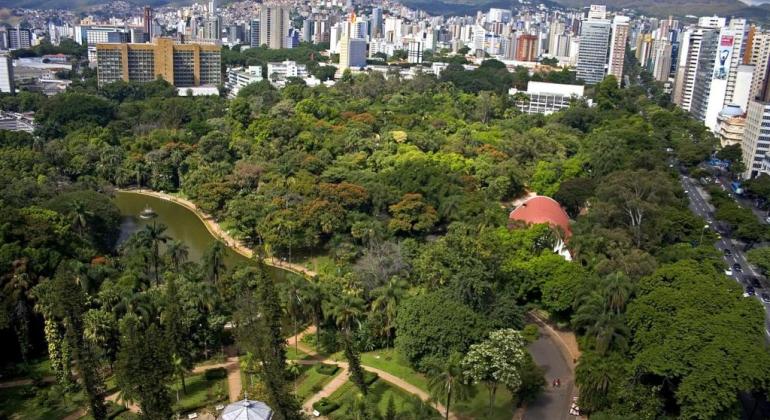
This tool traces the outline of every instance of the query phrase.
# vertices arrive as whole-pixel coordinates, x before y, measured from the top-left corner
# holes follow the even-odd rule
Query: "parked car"
[[[770,303],[770,295],[767,294],[769,293],[763,292],[760,296],[761,300],[766,303]]]
[[[747,286],[745,290],[747,296],[754,296],[756,293],[754,287],[750,286]]]
[[[723,251],[725,256],[731,256],[732,254],[731,250],[729,248],[725,248]]]
[[[738,272],[738,273],[742,272],[742,268],[740,264],[738,263],[734,263],[732,267],[733,271]]]
[[[755,288],[761,289],[762,287],[761,283],[759,281],[756,277],[750,277],[749,280],[750,284]]]
[[[729,268],[725,269],[724,274],[728,276],[732,276],[733,275],[733,271],[728,267]]]

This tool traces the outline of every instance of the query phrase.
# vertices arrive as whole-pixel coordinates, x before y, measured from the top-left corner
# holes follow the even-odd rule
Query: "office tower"
[[[605,70],[609,47],[609,42],[611,26],[609,21],[604,19],[589,18],[581,24],[580,41],[577,60],[577,78],[582,80],[589,84],[595,84],[599,82],[604,78]],[[601,14],[597,11],[595,15]]]
[[[736,102],[733,98],[736,93],[735,89],[738,67],[743,64],[742,59],[744,52],[748,26],[745,19],[732,18],[726,28],[732,32],[728,35],[732,36],[731,64],[728,71],[726,91],[724,105]],[[743,95],[739,91],[738,96]]]
[[[371,15],[371,27],[370,25],[371,33],[371,37],[374,38],[381,37],[383,29],[383,22],[382,9],[379,7],[373,7]]]
[[[743,178],[753,178],[758,174],[762,166],[762,161],[770,148],[770,135],[765,127],[770,126],[770,103],[754,100],[749,101],[746,119],[746,124],[743,137],[741,143],[741,148],[743,155],[743,160],[746,166],[746,171]]]
[[[312,32],[314,24],[312,20],[308,18],[303,20],[302,29],[301,27],[302,33],[302,40],[305,42],[312,42],[313,39]]]
[[[408,45],[408,51],[407,49],[408,57],[408,62],[411,63],[418,63],[416,64],[422,63],[423,59],[423,43],[419,41],[410,41]]]
[[[0,55],[0,92],[7,93],[15,94],[14,77],[13,68],[12,64],[12,60],[9,56],[5,55]]]
[[[189,87],[205,85],[218,85],[221,81],[221,65],[220,48],[217,44],[175,43],[171,38],[156,38],[153,43],[143,44],[120,44],[114,43],[96,44],[97,60],[97,73],[99,86],[122,80],[128,82],[148,82],[160,77],[177,87]]]
[[[536,61],[538,55],[537,52],[537,45],[538,37],[535,35],[523,34],[518,37],[516,45],[516,60],[521,61]]]
[[[359,28],[356,22],[356,17],[353,13],[348,19],[339,26],[341,31],[341,36],[338,43],[340,56],[339,61],[339,69],[342,71],[349,68],[359,68],[366,65],[366,40],[360,37]]]
[[[271,49],[275,49],[286,48],[286,38],[289,33],[290,23],[289,8],[285,6],[275,5],[269,5],[263,4],[260,13],[260,42]]]
[[[9,50],[23,49],[31,48],[31,30],[26,28],[22,28],[18,26],[12,28],[8,28],[7,31],[9,43]]]
[[[209,16],[215,16],[216,14],[217,4],[216,0],[209,0],[207,8],[207,13],[208,11]]]
[[[612,75],[616,77],[620,85],[622,79],[627,39],[629,31],[629,18],[625,16],[615,16],[613,20],[608,66],[608,75]]]
[[[145,33],[144,40],[146,42],[150,42],[153,38],[153,27],[152,23],[153,19],[153,9],[149,6],[145,6],[143,10],[143,17],[144,35]]]
[[[249,43],[250,47],[257,47],[261,46],[260,37],[261,30],[260,29],[260,19],[251,19],[249,26],[249,38],[250,42]]]

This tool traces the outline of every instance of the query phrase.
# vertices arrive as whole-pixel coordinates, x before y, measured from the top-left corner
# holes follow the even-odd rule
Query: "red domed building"
[[[544,196],[534,196],[527,199],[512,211],[509,216],[509,220],[513,222],[522,222],[528,225],[535,224],[549,224],[558,234],[559,239],[553,251],[563,256],[568,260],[572,259],[569,251],[566,246],[567,241],[572,234],[568,216],[559,203],[550,197]]]

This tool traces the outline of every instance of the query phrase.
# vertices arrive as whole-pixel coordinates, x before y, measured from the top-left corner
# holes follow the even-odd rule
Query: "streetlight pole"
[[[705,225],[704,225],[701,232],[700,239],[698,243],[699,247],[701,245],[703,237],[705,230],[709,228],[709,225],[707,224]]]

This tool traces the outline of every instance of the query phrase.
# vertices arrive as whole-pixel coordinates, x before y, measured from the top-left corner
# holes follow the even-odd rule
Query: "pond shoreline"
[[[253,251],[241,242],[232,237],[228,232],[223,229],[213,216],[209,215],[198,208],[192,201],[165,193],[146,189],[116,189],[117,192],[138,194],[156,198],[182,206],[193,213],[203,224],[211,236],[217,240],[222,242],[230,249],[248,259],[252,259],[254,255]],[[300,265],[283,261],[271,256],[262,259],[266,265],[291,272],[309,279],[315,278],[317,273]]]

